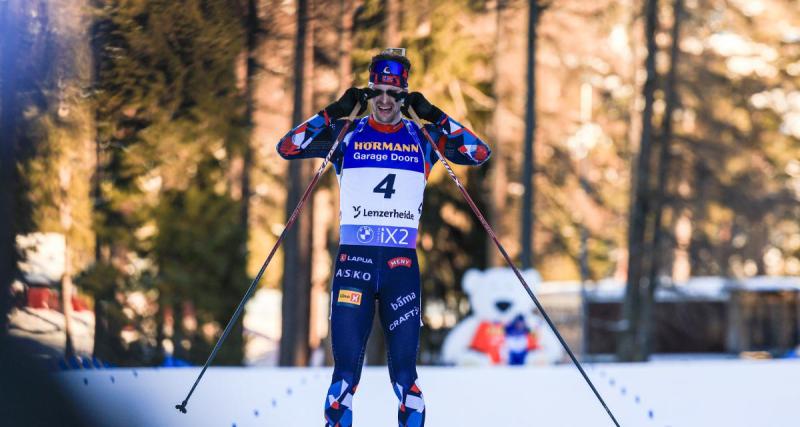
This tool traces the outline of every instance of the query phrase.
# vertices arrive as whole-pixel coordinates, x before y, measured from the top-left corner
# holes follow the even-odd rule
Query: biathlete
[[[448,160],[461,165],[480,165],[490,157],[490,148],[475,135],[433,105],[419,92],[408,92],[408,77],[411,66],[402,49],[389,49],[372,58],[369,70],[369,84],[367,89],[350,88],[336,101],[285,135],[276,147],[283,159],[326,157],[345,121],[340,120],[360,105],[359,115],[364,113],[368,104],[372,113],[355,121],[331,158],[340,186],[340,242],[332,284],[331,325],[334,369],[324,408],[326,427],[350,427],[353,422],[353,398],[359,382],[368,337],[377,305],[388,348],[388,364],[391,383],[399,401],[398,420],[401,427],[423,427],[425,418],[425,403],[417,381],[416,363],[421,323],[421,293],[419,269],[416,252],[416,238],[427,178],[437,159],[437,154],[416,123],[402,117],[410,106],[423,119],[429,122],[425,127]]]

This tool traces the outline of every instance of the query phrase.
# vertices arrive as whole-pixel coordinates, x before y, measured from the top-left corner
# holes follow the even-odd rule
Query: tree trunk
[[[352,61],[351,53],[353,49],[353,36],[354,17],[355,11],[360,1],[356,0],[340,0],[339,42],[339,61],[338,65],[339,85],[337,96],[342,94],[345,90],[351,86],[353,82]]]
[[[110,338],[106,307],[107,303],[97,296],[95,296],[94,305],[95,324],[94,331],[94,337],[92,353],[93,356],[102,361],[110,361],[114,358],[110,357],[111,352],[108,344],[110,340]],[[159,338],[158,343],[162,342]]]
[[[630,215],[628,245],[629,253],[626,290],[623,311],[624,327],[621,333],[617,351],[619,359],[626,361],[642,360],[643,352],[637,342],[641,312],[643,263],[644,259],[643,251],[647,216],[649,211],[648,193],[650,186],[649,182],[652,133],[652,119],[654,95],[656,83],[656,69],[655,65],[656,47],[655,38],[657,26],[657,0],[646,0],[645,5],[645,14],[646,20],[645,33],[648,51],[645,65],[647,72],[647,78],[643,90],[645,104],[643,113],[642,132],[638,160],[632,174],[636,180],[633,186]]]
[[[533,231],[533,224],[535,220],[534,208],[535,194],[535,163],[534,150],[536,126],[535,98],[536,90],[536,80],[535,68],[536,56],[537,28],[539,17],[540,7],[537,0],[529,0],[528,40],[527,65],[527,81],[524,152],[522,180],[524,188],[522,203],[521,246],[521,265],[524,270],[532,267],[534,238]]]
[[[259,18],[257,12],[258,0],[248,0],[247,4],[246,33],[246,45],[247,53],[245,91],[245,98],[246,104],[245,119],[248,135],[244,144],[242,154],[242,167],[240,180],[241,186],[241,193],[239,222],[242,242],[241,256],[246,258],[248,253],[250,207],[251,189],[251,172],[253,161],[253,150],[251,140],[254,136],[254,125],[256,82],[255,78],[257,71],[258,40],[260,28]]]
[[[496,142],[492,147],[492,160],[489,164],[491,179],[486,181],[490,187],[484,190],[489,194],[487,198],[488,206],[488,216],[498,237],[502,239],[506,229],[503,218],[506,211],[508,182],[507,163],[504,152],[504,141],[501,132],[503,128],[502,105],[503,94],[501,90],[502,79],[501,74],[502,67],[500,57],[503,51],[501,44],[503,40],[503,15],[506,0],[497,0],[496,4],[495,17],[494,63],[492,86],[492,95],[497,104],[493,113],[492,122],[492,139]],[[492,240],[487,238],[486,266],[499,266],[504,264],[502,256],[496,249]]]
[[[112,337],[111,321],[109,311],[110,301],[114,300],[113,291],[108,293],[109,297],[97,294],[93,295],[94,301],[94,310],[95,320],[92,356],[102,361],[116,361],[118,354],[114,352],[112,342],[116,337]],[[93,214],[97,214],[98,209],[106,210],[106,205],[102,185],[106,179],[108,157],[103,149],[104,143],[101,132],[96,132],[94,140],[95,157],[94,162],[94,172],[91,179]],[[102,264],[110,264],[110,253],[109,244],[103,233],[96,231],[100,228],[107,224],[95,224],[94,247],[94,263],[96,267]],[[100,66],[100,47],[107,42],[94,31],[91,33],[92,43],[92,57],[93,61],[92,86],[96,86],[99,82]],[[94,116],[95,123],[99,123],[103,120],[98,109],[95,109]],[[163,340],[159,339],[159,349]]]
[[[294,229],[288,233],[284,242],[284,266],[282,312],[282,332],[279,359],[280,366],[304,366],[308,364],[309,356],[309,337],[311,262],[311,202],[297,220]],[[312,34],[308,0],[297,0],[297,32],[295,52],[295,72],[293,124],[297,125],[304,120],[309,102],[307,95],[311,80],[309,75],[312,65],[309,56],[312,52]],[[289,165],[287,185],[288,189],[286,205],[287,219],[296,207],[308,182],[310,161],[292,161]]]
[[[401,40],[399,29],[399,5],[398,0],[385,0],[385,39],[386,47],[399,47]]]
[[[64,317],[65,349],[64,354],[65,359],[70,359],[75,356],[75,351],[72,338],[72,319],[73,307],[71,302],[73,291],[73,285],[71,277],[71,269],[66,265],[70,262],[70,258],[68,252],[70,249],[67,243],[65,247],[65,252],[67,252],[65,259],[65,270],[61,280],[62,300],[62,310]]]
[[[648,290],[643,305],[642,327],[640,340],[645,352],[645,359],[649,357],[653,349],[653,311],[655,304],[655,295],[659,282],[660,273],[663,266],[661,262],[667,250],[662,247],[663,233],[662,218],[665,203],[668,175],[671,159],[670,146],[673,133],[672,122],[672,115],[679,101],[676,86],[676,71],[679,58],[680,26],[683,10],[683,0],[674,0],[673,9],[673,20],[671,48],[671,60],[665,88],[666,96],[666,103],[664,115],[662,121],[662,130],[660,139],[657,189],[654,198],[653,240],[650,246],[651,262],[649,273]]]
[[[692,272],[703,272],[706,261],[703,257],[707,242],[706,237],[700,225],[705,223],[708,219],[707,201],[712,189],[713,173],[706,159],[699,156],[695,156],[692,161],[692,189],[693,193],[690,211],[686,234],[690,236],[689,243],[685,246],[688,256],[688,272],[683,275],[687,278],[691,276]]]
[[[72,302],[71,302],[73,290],[71,261],[70,234],[72,227],[72,208],[70,200],[68,196],[72,176],[71,166],[68,158],[62,164],[59,171],[59,182],[61,190],[61,198],[59,207],[62,232],[65,236],[64,257],[64,268],[61,283],[62,310],[64,317],[65,349],[64,355],[65,359],[72,359],[75,355],[71,332]]]

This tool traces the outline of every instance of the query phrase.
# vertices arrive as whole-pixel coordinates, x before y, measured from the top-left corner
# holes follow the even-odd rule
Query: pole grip
[[[421,120],[417,114],[414,110],[413,107],[409,106],[408,111],[413,120],[420,126]]]
[[[361,105],[359,101],[354,108],[351,112],[351,113],[347,118],[347,120],[351,121],[351,122],[355,120],[361,107]]]

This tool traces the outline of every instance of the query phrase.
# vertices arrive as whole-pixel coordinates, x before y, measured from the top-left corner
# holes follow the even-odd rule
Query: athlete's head
[[[375,96],[370,99],[369,104],[374,118],[378,123],[393,124],[398,122],[402,115],[401,110],[402,102],[408,92],[408,76],[411,66],[410,62],[405,56],[405,49],[397,48],[387,48],[380,54],[373,57],[370,64],[369,88],[375,92]]]

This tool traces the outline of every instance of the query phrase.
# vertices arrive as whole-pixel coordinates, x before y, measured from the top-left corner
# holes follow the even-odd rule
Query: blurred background
[[[387,46],[404,46],[412,63],[409,85],[483,138],[494,151],[484,168],[454,168],[518,266],[539,271],[534,290],[581,360],[640,361],[659,357],[772,358],[797,356],[800,328],[800,12],[794,0],[491,1],[343,0],[0,0],[0,159],[0,284],[2,333],[19,340],[32,359],[58,369],[134,366],[202,365],[320,162],[283,162],[273,147],[287,131],[334,100],[349,86],[366,86],[368,60]],[[338,190],[334,175],[327,171],[262,281],[246,312],[216,358],[221,365],[315,366],[331,364],[328,318],[330,278],[338,240]],[[424,290],[420,363],[440,366],[446,333],[475,311],[463,286],[466,271],[505,266],[502,258],[442,167],[430,174],[418,245]],[[386,364],[380,330],[372,334],[366,363]]]

